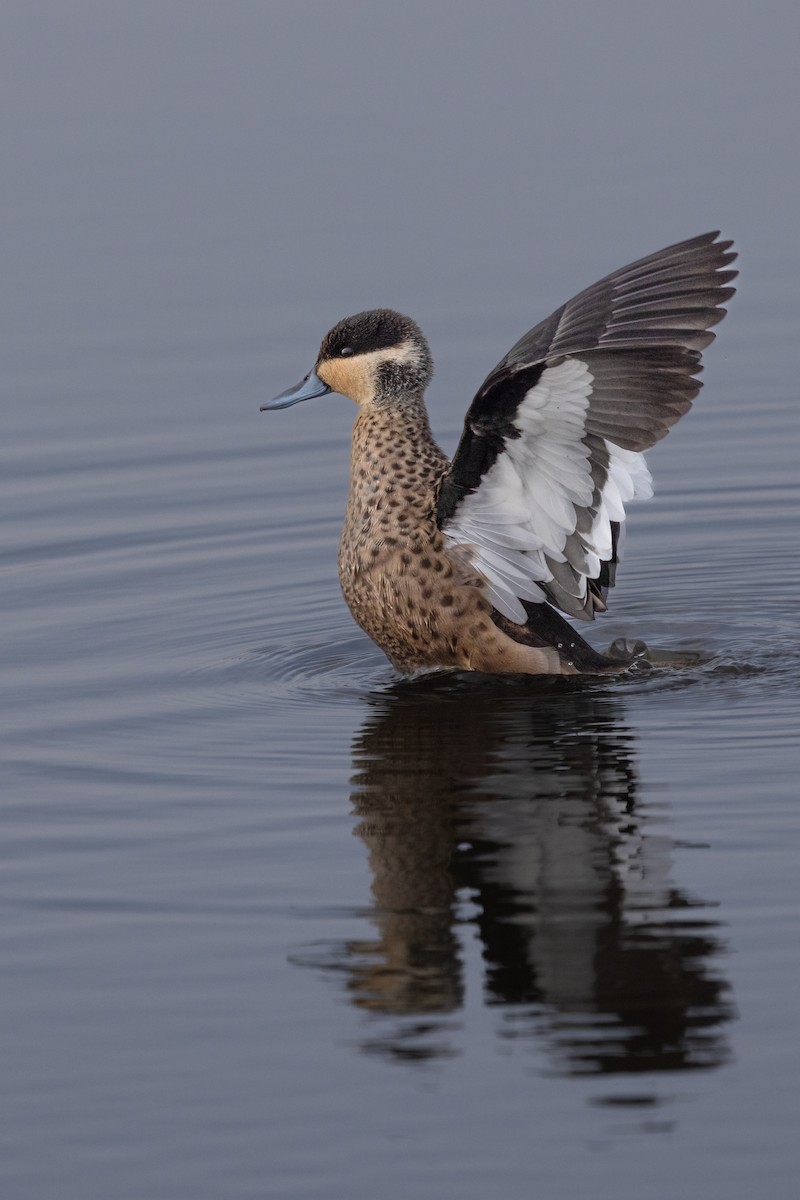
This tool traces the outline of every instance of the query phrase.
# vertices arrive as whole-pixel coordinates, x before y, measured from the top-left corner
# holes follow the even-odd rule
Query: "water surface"
[[[795,354],[797,251],[790,200],[797,185],[795,11],[775,4],[771,23],[746,6],[678,7],[661,17],[614,4],[568,16],[459,5],[457,22],[440,10],[295,7],[140,4],[128,9],[80,1],[56,11],[8,5],[2,107],[7,144],[1,337],[5,367],[2,460],[2,752],[3,1194],[15,1197],[453,1197],[586,1195],[624,1200],[796,1194],[798,731],[798,428]],[[743,287],[707,358],[706,386],[693,411],[651,456],[657,499],[633,510],[613,611],[590,631],[598,647],[630,635],[670,650],[704,650],[706,664],[601,681],[492,680],[453,675],[402,681],[347,615],[334,574],[353,409],[341,397],[261,416],[257,405],[308,370],[324,330],[344,313],[383,303],[412,311],[430,335],[439,371],[431,392],[432,425],[451,451],[472,391],[514,339],[573,292],[622,262],[719,223],[742,244]]]

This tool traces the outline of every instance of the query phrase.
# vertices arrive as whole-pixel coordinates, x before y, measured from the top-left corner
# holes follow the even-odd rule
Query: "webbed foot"
[[[642,667],[683,669],[695,667],[708,662],[714,657],[711,653],[700,650],[667,650],[650,647],[643,641],[639,639],[618,638],[611,644],[606,652],[606,657],[615,661],[627,663],[631,667]]]

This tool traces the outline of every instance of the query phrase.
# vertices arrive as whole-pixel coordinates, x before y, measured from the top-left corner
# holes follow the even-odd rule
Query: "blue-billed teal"
[[[472,401],[454,457],[450,461],[433,439],[423,398],[433,364],[426,338],[410,318],[388,309],[363,312],[340,321],[324,338],[313,370],[300,383],[261,407],[274,410],[335,391],[360,405],[352,436],[349,494],[338,560],[340,584],[355,620],[402,673],[428,668],[456,668],[490,673],[595,674],[621,670],[626,664],[595,651],[560,614],[587,621],[604,610],[620,554],[626,502],[653,494],[644,454],[685,413],[700,389],[701,351],[715,338],[709,329],[726,315],[721,305],[734,294],[731,243],[712,232],[669,247],[607,276],[565,304],[520,339],[489,374]]]

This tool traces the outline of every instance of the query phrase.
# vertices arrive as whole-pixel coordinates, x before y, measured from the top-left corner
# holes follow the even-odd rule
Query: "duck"
[[[297,384],[260,407],[271,412],[336,392],[359,405],[351,442],[349,489],[338,557],[340,587],[354,619],[402,675],[444,668],[496,675],[601,675],[628,669],[631,657],[601,653],[580,636],[571,621],[588,622],[605,612],[620,560],[627,503],[652,496],[652,481],[644,455],[687,412],[700,389],[701,357],[734,292],[733,245],[716,231],[671,245],[609,274],[561,306],[513,344],[475,392],[452,460],[440,449],[431,431],[424,395],[434,369],[429,343],[414,320],[389,308],[361,312],[338,321],[323,338],[313,369]]]

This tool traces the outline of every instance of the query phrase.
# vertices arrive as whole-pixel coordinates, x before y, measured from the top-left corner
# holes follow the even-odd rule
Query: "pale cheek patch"
[[[362,356],[365,360],[374,360],[376,366],[386,362],[401,364],[412,364],[416,366],[421,366],[421,356],[419,348],[412,341],[408,340],[399,345],[385,349],[374,351]]]
[[[364,361],[370,356],[364,355],[351,358],[329,360],[317,368],[317,374],[334,391],[351,399],[360,404],[366,402],[374,391],[373,369]]]
[[[347,358],[328,360],[317,368],[317,375],[335,391],[352,399],[359,404],[368,404],[375,397],[379,367],[384,363],[421,365],[422,361],[420,350],[412,341],[406,341],[397,346],[377,350]]]

